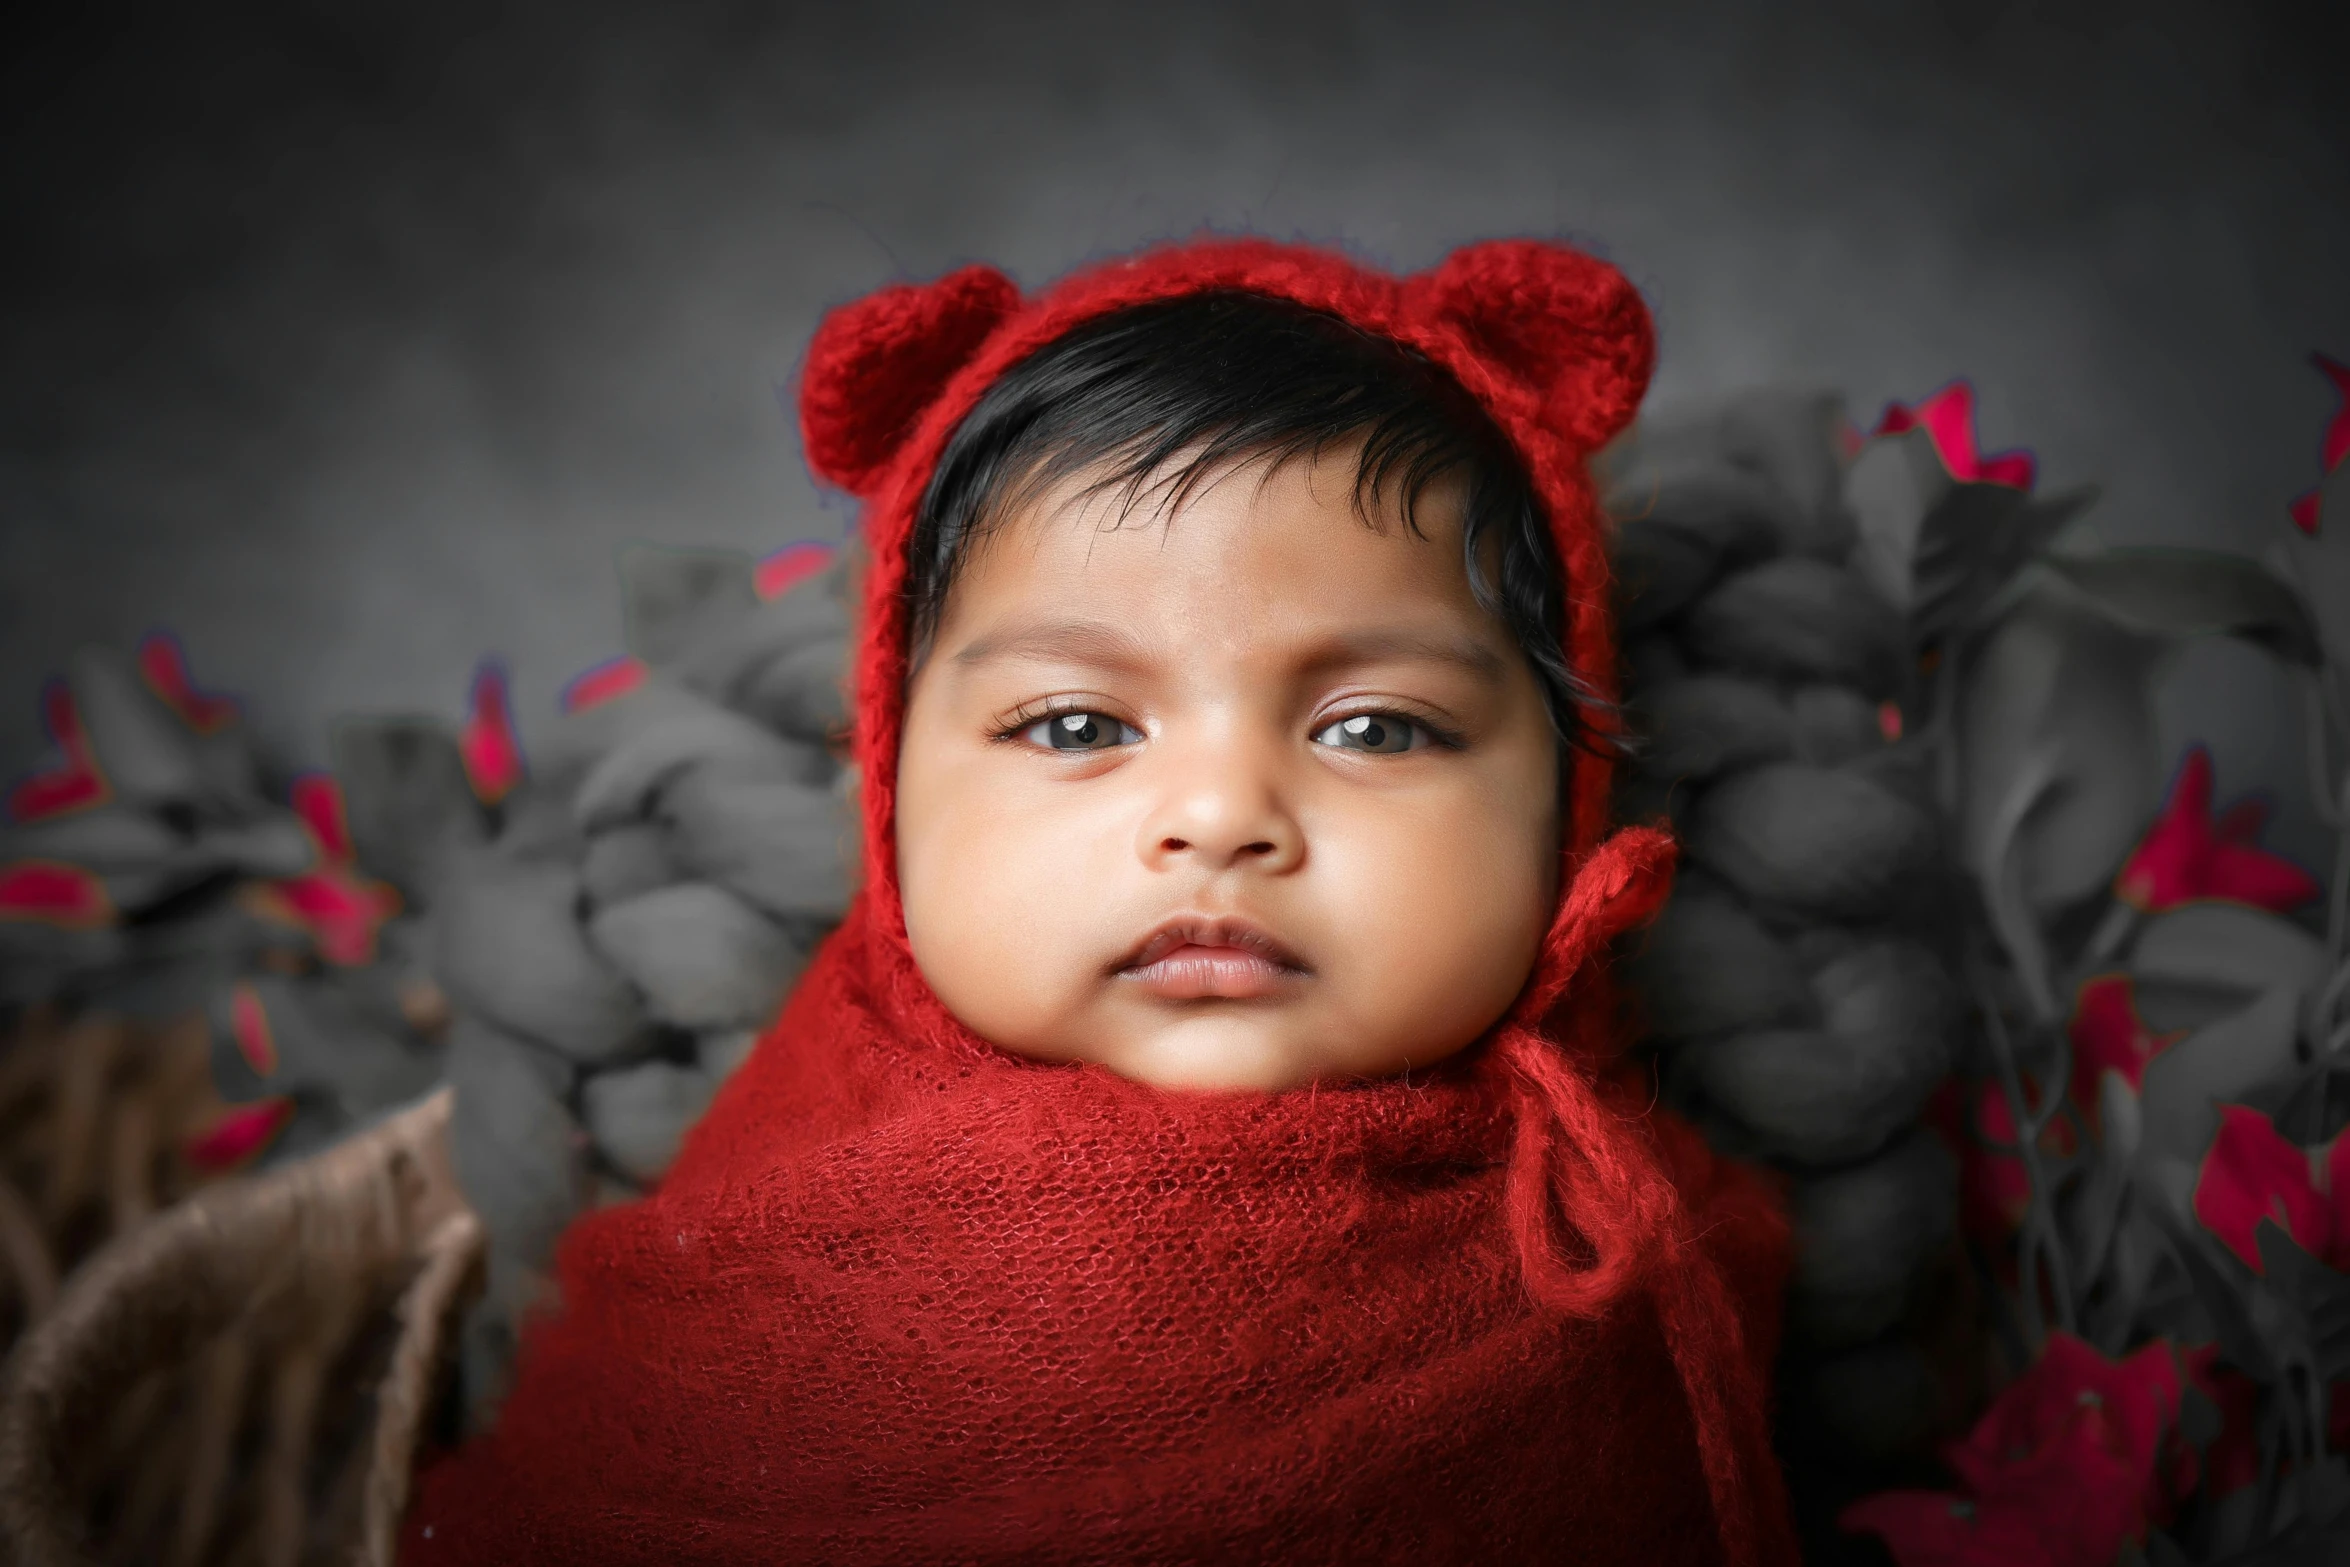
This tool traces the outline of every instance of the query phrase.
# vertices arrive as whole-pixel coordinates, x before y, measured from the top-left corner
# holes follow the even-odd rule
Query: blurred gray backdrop
[[[2350,37],[2316,6],[1305,4],[713,6],[310,7],[57,18],[14,39],[1,66],[0,763],[32,760],[36,681],[76,644],[179,629],[203,683],[235,692],[290,761],[319,760],[329,717],[352,710],[457,711],[478,657],[507,660],[526,737],[567,677],[621,645],[611,552],[630,539],[765,546],[843,533],[851,513],[810,484],[786,407],[797,357],[821,310],[880,284],[983,257],[1035,285],[1086,259],[1208,226],[1338,242],[1400,268],[1497,233],[1564,235],[1613,257],[1647,292],[1663,329],[1657,404],[1789,377],[1845,390],[1859,419],[1965,374],[1977,384],[1986,447],[2035,447],[2046,484],[2103,483],[2089,526],[2106,539],[2262,548],[2316,468],[2331,397],[2306,353],[2350,357]],[[2187,655],[2164,698],[2171,735],[2215,743],[2223,794],[2265,783],[2286,796],[2285,845],[2315,850],[2285,698],[2254,655],[2213,646]]]

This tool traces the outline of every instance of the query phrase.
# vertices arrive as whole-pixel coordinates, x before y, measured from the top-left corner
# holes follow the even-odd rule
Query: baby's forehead
[[[1088,638],[1037,638],[1032,630],[1087,624],[1116,633],[1090,639],[1208,652],[1244,642],[1256,648],[1441,648],[1481,667],[1508,661],[1512,633],[1472,589],[1460,545],[1461,519],[1448,497],[1431,497],[1415,514],[1356,489],[1357,466],[1348,453],[1327,455],[1210,474],[1187,493],[1102,491],[1080,475],[1005,520],[967,560],[942,625],[944,650],[959,662],[998,658],[1015,649],[1068,651]]]

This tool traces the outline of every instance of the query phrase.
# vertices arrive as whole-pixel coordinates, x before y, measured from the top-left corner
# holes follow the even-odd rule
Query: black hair
[[[1394,487],[1406,527],[1418,536],[1417,507],[1429,485],[1457,471],[1467,479],[1464,561],[1476,601],[1508,627],[1536,676],[1562,744],[1586,739],[1579,712],[1596,699],[1562,653],[1566,584],[1555,544],[1516,452],[1464,390],[1425,356],[1319,310],[1256,294],[1224,289],[1126,308],[1090,321],[1033,353],[997,380],[952,435],[927,485],[910,539],[905,593],[908,624],[917,657],[926,648],[969,548],[1023,501],[1087,469],[1105,470],[1083,492],[1089,497],[1124,488],[1123,516],[1151,493],[1175,505],[1234,464],[1265,459],[1269,470],[1359,439],[1363,444],[1353,503],[1360,517],[1374,527],[1373,503]]]

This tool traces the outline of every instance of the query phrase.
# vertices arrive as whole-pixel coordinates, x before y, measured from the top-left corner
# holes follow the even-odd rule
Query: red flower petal
[[[2257,847],[2214,841],[2206,874],[2204,896],[2229,900],[2278,913],[2289,912],[2317,898],[2322,891],[2317,879],[2292,860]]]
[[[93,929],[111,924],[116,914],[101,879],[80,866],[45,860],[23,860],[0,866],[0,919],[44,923],[72,929]]]
[[[294,1104],[288,1096],[275,1096],[249,1104],[233,1106],[209,1127],[183,1145],[183,1156],[194,1168],[211,1173],[223,1173],[255,1159],[276,1137],[293,1114]]]
[[[2337,1135],[2327,1149],[2321,1164],[2321,1185],[2329,1203],[2332,1243],[2321,1256],[2336,1271],[2350,1272],[2350,1129]]]
[[[2192,1202],[2198,1219],[2257,1273],[2262,1269],[2254,1233],[2260,1218],[2274,1219],[2305,1249],[2324,1256],[2333,1242],[2333,1206],[2315,1189],[2305,1151],[2281,1137],[2266,1117],[2243,1106],[2222,1106],[2222,1125],[2203,1162]]]
[[[2288,507],[2288,513],[2296,528],[2305,535],[2316,537],[2320,530],[2321,490],[2313,488],[2292,499]]]
[[[502,800],[522,779],[525,771],[521,749],[513,726],[503,672],[492,662],[478,668],[470,693],[468,715],[459,736],[461,756],[476,795],[488,804]]]
[[[2214,821],[2214,836],[2223,843],[2251,845],[2256,843],[2271,817],[2272,806],[2269,800],[2259,795],[2248,795],[2228,806]]]
[[[566,712],[580,711],[617,698],[642,686],[648,674],[646,666],[633,657],[623,655],[594,666],[573,677],[565,686],[559,698],[559,708]]]
[[[304,824],[322,860],[334,863],[350,863],[355,857],[344,802],[338,781],[324,771],[299,774],[290,787],[291,805]]]
[[[241,1056],[256,1075],[265,1078],[275,1075],[280,1062],[266,1010],[251,983],[240,983],[231,988],[230,1017],[232,1037]]]
[[[2318,369],[2333,383],[2341,402],[2326,429],[2321,441],[2321,467],[2328,473],[2350,456],[2350,366],[2336,361],[2321,353],[2315,353],[2311,356]]]
[[[2003,1506],[1985,1507],[1971,1499],[1948,1493],[1897,1491],[1870,1496],[1848,1506],[1839,1517],[1839,1525],[1848,1532],[1874,1532],[1881,1537],[1900,1567],[2070,1567],[2070,1559],[2059,1555],[2032,1512]]]
[[[2232,807],[2219,824],[2212,822],[2213,768],[2208,750],[2199,744],[2187,750],[2162,810],[2116,878],[2115,897],[2156,914],[2199,898],[2222,898],[2281,913],[2297,908],[2320,894],[2317,881],[2293,861],[2258,847],[2238,834],[2259,827],[2251,811],[2266,811],[2263,805]]]
[[[2069,1567],[2105,1567],[2129,1540],[2142,1540],[2150,1523],[2168,1515],[2172,1504],[2182,1382],[2180,1368],[2167,1342],[2156,1342],[2115,1363],[2070,1334],[2051,1334],[2039,1360],[2001,1394],[1967,1438],[1947,1451],[1947,1459],[1968,1490],[1964,1496],[1908,1492],[1868,1498],[1842,1514],[1843,1526],[1878,1531],[1903,1567],[1948,1563],[2043,1562]]]
[[[377,930],[400,909],[399,895],[386,885],[359,877],[348,866],[330,864],[303,876],[274,882],[272,890],[310,934],[322,958],[341,966],[363,966],[374,959]]]
[[[2218,1345],[2197,1346],[2181,1355],[2190,1380],[2219,1407],[2222,1431],[2202,1454],[2200,1484],[2206,1496],[2216,1499],[2257,1483],[2260,1462],[2257,1439],[2258,1385],[2242,1373],[2217,1365]]]
[[[236,719],[239,707],[233,698],[200,691],[193,683],[182,646],[176,636],[161,631],[148,634],[138,645],[136,660],[149,687],[198,733],[213,733]]]
[[[2036,463],[2031,453],[2019,449],[1983,457],[1978,452],[1974,427],[1974,395],[1970,382],[1957,379],[1912,408],[1892,403],[1880,420],[1876,435],[1898,434],[1913,428],[1924,428],[1949,474],[1963,482],[1985,482],[2029,491],[2036,478]]]
[[[755,568],[754,584],[759,597],[764,600],[778,597],[800,582],[824,569],[834,556],[832,546],[816,541],[804,541],[784,546],[759,560]]]
[[[8,797],[8,816],[19,822],[38,821],[95,805],[107,799],[111,792],[90,748],[68,685],[54,678],[45,684],[41,698],[42,727],[60,754],[59,765],[27,776],[15,784]]]
[[[2158,1036],[2135,1011],[2133,982],[2126,974],[2108,974],[2092,979],[2081,987],[2069,1028],[2074,1055],[2071,1091],[2075,1104],[2092,1114],[2098,1102],[2098,1082],[2105,1071],[2118,1071],[2133,1090],[2141,1089],[2146,1068],[2152,1059],[2184,1036],[2184,1030]]]

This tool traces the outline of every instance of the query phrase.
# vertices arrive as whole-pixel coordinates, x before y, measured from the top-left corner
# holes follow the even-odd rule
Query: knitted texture
[[[1397,281],[1318,252],[1251,242],[1174,247],[1077,276],[1030,304],[982,268],[852,305],[826,322],[810,355],[802,407],[812,463],[864,498],[871,558],[855,700],[868,878],[853,910],[651,1199],[582,1220],[558,1258],[563,1307],[534,1324],[498,1427],[424,1476],[405,1555],[411,1563],[521,1562],[1792,1561],[1793,1548],[1763,1412],[1788,1244],[1774,1198],[1751,1173],[1718,1162],[1618,1064],[1607,944],[1658,909],[1670,878],[1671,841],[1647,829],[1601,841],[1608,766],[1575,759],[1560,905],[1529,988],[1489,1039],[1428,1075],[1266,1094],[1170,1095],[1092,1067],[1033,1064],[993,1050],[956,1023],[922,981],[906,942],[893,857],[894,772],[907,659],[901,588],[914,509],[944,442],[991,382],[1027,353],[1101,312],[1211,288],[1245,289],[1325,310],[1425,353],[1473,395],[1523,454],[1570,578],[1569,657],[1598,685],[1613,666],[1604,566],[1585,457],[1632,416],[1653,357],[1645,309],[1616,271],[1564,248],[1517,242],[1471,247],[1430,273]]]

